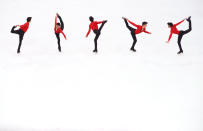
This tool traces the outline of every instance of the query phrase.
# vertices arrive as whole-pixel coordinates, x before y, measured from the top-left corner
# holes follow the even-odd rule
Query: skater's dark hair
[[[141,25],[147,25],[149,23],[145,21],[141,23],[143,24]]]
[[[59,23],[56,24],[59,26],[61,26],[61,24]]]
[[[27,17],[27,22],[30,22],[32,18],[33,17]]]
[[[91,16],[90,15],[89,19],[92,23],[94,20],[95,19]]]
[[[171,27],[173,26],[173,23],[171,22],[166,23]]]

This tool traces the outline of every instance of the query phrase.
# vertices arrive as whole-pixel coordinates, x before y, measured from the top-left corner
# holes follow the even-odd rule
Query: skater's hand
[[[149,34],[152,34],[150,31]]]
[[[169,41],[166,41],[166,43],[169,43]]]

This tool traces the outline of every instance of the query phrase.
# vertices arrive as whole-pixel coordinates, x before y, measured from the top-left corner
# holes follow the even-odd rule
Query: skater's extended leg
[[[102,29],[104,25],[107,21],[104,21],[101,25],[98,31],[101,32]]]
[[[57,41],[58,45],[58,49],[60,53],[61,52],[60,39],[60,38],[59,34],[56,34]]]
[[[58,17],[60,21],[61,25],[61,29],[63,30],[64,28],[64,24],[62,19],[61,16],[58,15]]]
[[[127,23],[127,19],[124,19],[124,21],[126,25],[126,26],[131,32],[133,29],[133,28],[129,26],[128,21]]]
[[[187,20],[189,23],[189,28],[183,32],[185,33],[183,34],[186,34],[190,32],[192,29],[191,18],[190,16]]]
[[[11,30],[11,33],[20,34],[19,30],[13,30],[17,27],[15,26],[13,26]]]

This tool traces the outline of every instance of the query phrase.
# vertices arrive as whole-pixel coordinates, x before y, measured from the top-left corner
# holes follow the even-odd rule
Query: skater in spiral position
[[[17,51],[17,53],[20,53],[21,46],[24,35],[27,30],[28,30],[30,22],[31,22],[32,17],[27,17],[27,22],[25,24],[21,25],[17,25],[12,27],[11,32],[12,33],[18,34],[19,36],[19,43]],[[19,29],[17,30],[14,29],[17,27],[19,26]]]
[[[130,30],[132,38],[133,38],[133,43],[130,49],[131,51],[136,52],[135,48],[134,48],[137,41],[136,34],[138,34],[144,32],[150,34],[152,33],[147,31],[146,32],[146,28],[148,23],[146,22],[142,22],[142,25],[138,25],[132,22],[126,18],[125,17],[121,17],[123,18],[127,28]],[[132,28],[134,27],[129,26],[129,23],[136,27],[138,29]]]
[[[57,13],[55,17],[55,25],[54,29],[58,44],[58,49],[60,53],[61,51],[60,38],[60,34],[61,32],[66,40],[66,36],[63,31],[64,27],[64,24],[62,19],[60,15]],[[61,23],[57,23],[57,18],[59,18],[60,22]]]
[[[107,21],[108,20],[100,21],[94,21],[94,19],[91,15],[89,18],[89,19],[91,23],[90,23],[88,32],[87,32],[86,36],[87,38],[89,34],[92,29],[95,34],[96,35],[94,39],[95,48],[94,48],[93,52],[97,53],[98,52],[97,45],[97,41],[101,33],[101,31],[104,25]],[[102,24],[101,25],[98,29],[98,24]]]
[[[185,18],[185,19],[181,21],[176,24],[174,24],[170,22],[167,23],[169,28],[171,29],[169,37],[167,43],[169,43],[171,38],[173,34],[177,34],[178,36],[178,40],[179,52],[176,54],[180,54],[184,52],[183,51],[181,44],[181,41],[183,36],[188,33],[192,30],[191,20],[191,16],[187,18]],[[183,31],[182,30],[180,31],[175,27],[177,26],[183,22],[185,21],[186,19],[189,23],[189,28],[187,30]]]

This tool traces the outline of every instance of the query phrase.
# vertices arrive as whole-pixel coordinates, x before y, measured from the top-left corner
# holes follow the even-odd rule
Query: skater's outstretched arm
[[[89,29],[86,35],[87,38],[89,34],[90,34],[91,30],[91,25],[89,25]]]
[[[185,21],[185,19],[175,24],[175,26],[177,26],[183,22]]]
[[[100,24],[104,22],[105,21],[98,21],[95,23]]]
[[[145,30],[144,31],[145,33],[150,34],[152,33]]]
[[[167,43],[169,43],[170,40],[172,36],[172,33],[170,33]]]
[[[67,39],[65,34],[64,33],[62,29],[59,29],[59,32],[63,34],[64,38]]]
[[[136,27],[138,27],[140,26],[134,23],[129,20],[128,21],[129,23]]]
[[[61,34],[62,33],[65,39],[67,39],[66,36],[62,30]]]

